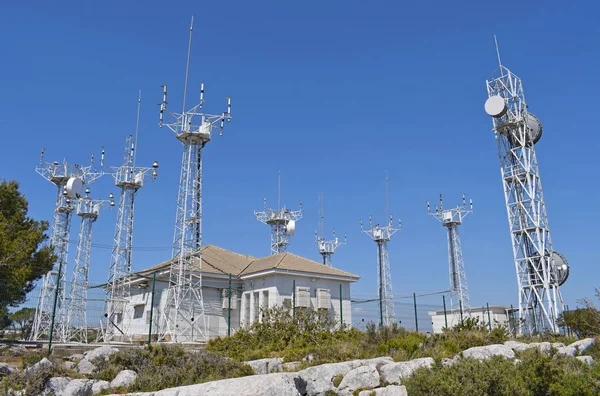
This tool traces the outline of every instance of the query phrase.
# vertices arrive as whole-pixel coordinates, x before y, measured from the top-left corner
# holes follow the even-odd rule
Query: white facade
[[[479,323],[488,327],[491,320],[491,329],[502,326],[508,326],[510,317],[510,308],[499,306],[489,306],[489,315],[487,307],[477,308],[472,308],[469,313],[464,312],[462,316],[463,320],[467,318],[467,317],[478,318]],[[461,321],[461,316],[460,312],[452,312],[448,310],[446,313],[443,311],[433,311],[428,313],[431,318],[433,330],[433,333],[442,333],[444,327],[450,328],[460,323]]]

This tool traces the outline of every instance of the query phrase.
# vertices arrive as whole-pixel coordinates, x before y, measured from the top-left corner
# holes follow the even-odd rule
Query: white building
[[[262,258],[258,258],[239,254],[208,244],[202,248],[202,286],[209,338],[227,335],[229,315],[232,335],[239,328],[261,320],[260,309],[283,305],[291,307],[294,299],[297,307],[327,310],[331,318],[338,322],[342,320],[347,325],[351,326],[350,284],[359,280],[358,276],[287,252]],[[148,339],[151,316],[150,304],[152,292],[152,277],[156,272],[155,291],[152,318],[152,337],[156,339],[167,299],[170,260],[155,266],[133,274],[131,280],[131,299],[126,309],[125,321],[131,320],[130,325],[124,324],[131,333],[134,341],[143,341]],[[232,293],[231,310],[229,313],[227,296],[230,274]]]
[[[478,318],[480,324],[488,326],[491,321],[491,329],[501,326],[509,326],[510,312],[510,308],[502,306],[490,306],[488,314],[488,307],[472,308],[469,313],[465,312],[462,314],[462,318],[466,319],[467,317]],[[428,313],[431,318],[433,330],[433,333],[442,333],[445,326],[451,328],[461,322],[461,313],[454,311],[446,311],[432,311]]]

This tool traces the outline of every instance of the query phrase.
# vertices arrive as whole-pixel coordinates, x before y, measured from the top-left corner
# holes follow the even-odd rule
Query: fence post
[[[416,297],[416,293],[413,293],[414,306],[415,320],[416,328],[416,332],[418,332],[419,331],[418,326],[417,309]]]
[[[443,294],[443,305],[444,313],[445,323],[445,327],[448,328],[447,316],[446,305],[445,297]]]
[[[296,299],[296,282],[297,281],[293,280],[293,296],[292,307],[292,311],[293,317],[295,317],[295,313]]]
[[[492,330],[491,319],[490,312],[489,303],[486,302],[488,317],[488,321],[489,329],[490,333]]]
[[[512,329],[513,336],[516,337],[516,325],[514,317],[514,309],[512,303],[509,315],[509,324],[511,325]]]
[[[567,336],[571,337],[571,331],[570,326],[567,325],[567,324],[565,319],[566,330],[567,332]],[[568,305],[565,305],[565,307],[567,314],[569,314],[569,310]],[[565,318],[566,320],[566,315],[563,315]]]
[[[340,312],[340,328],[343,328],[343,313],[342,294],[342,286],[340,283],[339,288],[339,292],[340,298],[339,296]]]
[[[462,302],[459,298],[459,303],[460,315],[461,325],[463,325],[464,327],[463,315]]]
[[[228,285],[228,326],[227,335],[230,336],[231,330],[231,284],[232,276],[233,275],[229,274]]]
[[[58,269],[56,285],[56,290],[54,298],[51,323],[49,338],[48,351],[48,356],[50,356],[52,352],[52,348],[53,336],[55,321],[56,311],[60,286],[60,280],[62,273],[62,260],[60,260]]]
[[[152,335],[153,313],[154,302],[155,292],[156,272],[153,273],[152,282],[151,299],[150,304],[150,308],[149,327],[148,340],[148,344],[151,344],[152,339]]]

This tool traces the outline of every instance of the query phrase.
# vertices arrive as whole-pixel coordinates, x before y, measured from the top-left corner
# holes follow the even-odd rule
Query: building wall
[[[351,315],[350,282],[312,277],[277,274],[252,279],[244,280],[244,290],[241,297],[241,322],[243,327],[261,319],[260,308],[268,308],[278,305],[292,306],[293,299],[294,281],[296,288],[310,287],[310,308],[317,310],[317,289],[328,289],[330,293],[329,313],[331,318],[337,322],[340,322],[340,284],[342,288],[342,310],[343,322],[350,327],[352,320]],[[297,297],[296,306],[299,302]]]
[[[445,318],[444,311],[438,311],[436,312],[429,312],[432,321],[433,333],[441,333],[443,328],[445,327],[445,323],[446,317],[448,322],[448,327],[452,327],[461,322],[461,317],[460,313],[452,313],[448,311]],[[509,317],[507,312],[507,308],[499,307],[490,307],[490,315],[492,328],[509,325]],[[483,324],[487,327],[489,322],[487,309],[477,308],[479,309],[472,309],[470,314],[464,313],[463,315],[463,319],[469,316],[475,318],[479,318],[479,324]]]

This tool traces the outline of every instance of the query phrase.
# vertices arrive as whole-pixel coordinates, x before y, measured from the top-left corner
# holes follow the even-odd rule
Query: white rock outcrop
[[[489,359],[495,356],[501,356],[507,359],[511,359],[515,358],[515,354],[513,350],[509,347],[505,345],[497,344],[492,345],[484,346],[470,348],[462,352],[462,357],[467,358],[471,358],[476,359],[481,361]]]
[[[402,379],[411,376],[414,371],[421,367],[430,368],[434,362],[433,358],[427,357],[404,362],[392,363],[384,365],[379,369],[381,375],[381,379],[384,383],[395,384],[400,384]]]
[[[590,365],[594,363],[594,361],[593,357],[589,356],[577,356],[576,359],[586,364],[590,364]]]
[[[53,363],[46,358],[42,358],[41,360],[25,370],[25,373],[31,373],[36,371],[43,367],[49,367],[53,366]]]
[[[380,376],[375,366],[370,366],[361,366],[349,371],[342,380],[337,389],[340,391],[346,391],[350,393],[360,388],[372,389],[378,387],[380,384]]]
[[[254,369],[254,373],[258,375],[263,374],[267,374],[277,372],[282,372],[283,370],[282,364],[283,360],[282,358],[267,358],[263,359],[256,360],[244,362]]]
[[[45,389],[43,394],[44,396],[49,395],[61,395],[63,391],[67,386],[71,380],[66,377],[52,377],[47,381]]]
[[[61,392],[56,394],[56,396],[92,396],[92,388],[94,381],[86,379],[72,379],[67,385]]]
[[[93,373],[96,369],[96,366],[86,359],[83,359],[78,362],[77,367],[77,371],[82,374],[89,375]]]
[[[571,356],[582,355],[590,348],[596,344],[596,338],[587,338],[582,340],[577,341],[567,346],[562,346],[564,347],[559,348],[556,354],[564,356]]]
[[[361,391],[357,396],[371,396],[374,392],[376,396],[408,396],[407,391],[405,386],[401,385],[390,385],[386,387],[369,390]]]
[[[123,370],[118,373],[116,377],[110,382],[110,388],[126,387],[130,386],[134,384],[137,378],[137,373],[132,370]]]
[[[102,380],[98,380],[93,383],[92,388],[92,395],[95,395],[107,389],[110,389],[110,383],[107,381]]]
[[[107,359],[113,354],[119,351],[118,349],[110,346],[104,346],[88,351],[84,354],[84,358],[89,361],[91,362],[95,359],[99,357],[103,357]]]
[[[519,352],[533,348],[537,348],[541,353],[546,354],[550,354],[552,351],[552,344],[548,342],[530,343],[530,344],[514,341],[507,341],[503,344],[510,348],[514,351]]]

